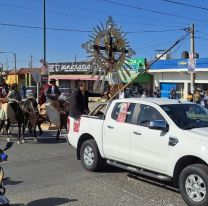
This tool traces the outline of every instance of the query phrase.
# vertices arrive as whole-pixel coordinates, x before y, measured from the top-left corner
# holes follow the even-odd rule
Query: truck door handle
[[[109,125],[107,125],[108,128],[113,129],[114,129],[114,127]]]
[[[178,139],[179,138],[173,137],[169,137],[169,146],[174,146],[179,142]]]
[[[142,134],[136,131],[133,131],[133,133],[137,135],[141,135]]]

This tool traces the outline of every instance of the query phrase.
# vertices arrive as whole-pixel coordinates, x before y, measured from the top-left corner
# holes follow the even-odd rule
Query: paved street
[[[58,144],[55,139],[56,131],[45,131],[43,136],[39,138],[39,143],[35,143],[29,136],[26,144],[17,145],[14,137],[11,139],[15,141],[14,146],[7,152],[9,156],[8,162],[2,163],[6,176],[10,178],[5,182],[7,190],[6,196],[11,200],[12,206],[54,206],[58,205],[69,206],[82,206],[86,205],[103,206],[127,206],[145,206],[181,206],[185,205],[177,191],[167,185],[143,177],[139,177],[117,168],[106,166],[101,173],[91,173],[84,170],[80,162],[76,160],[75,150],[65,141],[66,134],[62,131],[61,140]],[[6,145],[5,136],[1,136],[1,146]],[[91,109],[99,103],[90,103]]]
[[[10,178],[5,182],[7,190],[6,196],[11,200],[12,206],[53,206],[58,205],[81,206],[85,205],[104,206],[109,205],[122,206],[126,205],[133,206],[137,205],[156,206],[156,205],[173,206],[185,205],[177,191],[175,191],[164,184],[155,182],[151,180],[140,177],[135,178],[132,174],[113,167],[105,167],[102,172],[96,173],[92,173],[85,171],[82,167],[80,162],[76,160],[75,154],[75,150],[65,142],[65,136],[62,132],[62,141],[56,144],[54,131],[45,133],[45,136],[41,137],[39,143],[34,143],[32,139],[28,139],[27,143],[19,145],[15,144],[8,152],[9,158],[8,162],[2,163],[6,176]],[[6,143],[3,135],[0,142],[2,146]]]

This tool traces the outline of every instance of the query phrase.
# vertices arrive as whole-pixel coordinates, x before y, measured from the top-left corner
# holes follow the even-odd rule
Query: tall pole
[[[33,65],[33,58],[31,54],[30,66],[32,69]]]
[[[190,49],[192,56],[193,54],[192,58],[195,58],[195,50],[194,35],[194,25],[193,23],[190,29]],[[191,74],[191,93],[194,94],[195,86],[195,74],[194,72],[196,71],[191,71],[190,76]]]
[[[14,54],[14,59],[15,67],[14,65],[15,75],[15,83],[17,83],[17,78],[16,71],[17,73],[16,68],[16,53],[12,53]]]
[[[46,0],[44,0],[44,23],[43,28],[44,26],[44,32],[43,30],[44,34],[44,64],[46,61]]]

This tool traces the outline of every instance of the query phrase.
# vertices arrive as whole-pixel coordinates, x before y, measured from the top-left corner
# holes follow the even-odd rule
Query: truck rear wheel
[[[183,169],[180,175],[179,180],[179,187],[181,195],[184,200],[188,205],[193,206],[204,206],[208,205],[208,166],[206,165],[199,164],[195,164],[187,167]]]
[[[89,139],[91,140],[86,140],[82,145],[80,150],[80,154],[81,162],[84,168],[89,171],[97,171],[101,168],[103,160],[101,156],[100,155],[97,145],[94,139]]]

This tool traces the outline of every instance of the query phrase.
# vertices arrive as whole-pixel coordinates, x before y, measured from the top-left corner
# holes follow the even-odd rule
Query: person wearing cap
[[[60,125],[60,113],[59,111],[60,107],[59,103],[58,98],[61,94],[61,93],[57,85],[56,86],[56,81],[55,79],[51,79],[50,82],[50,84],[47,89],[45,93],[46,99],[45,107],[47,116],[50,121],[50,122],[59,127]]]
[[[49,100],[57,100],[58,98],[61,94],[61,93],[57,85],[56,86],[56,81],[55,79],[51,79],[50,82],[50,84],[47,89],[45,93],[45,95],[47,99],[47,100],[51,101]]]

